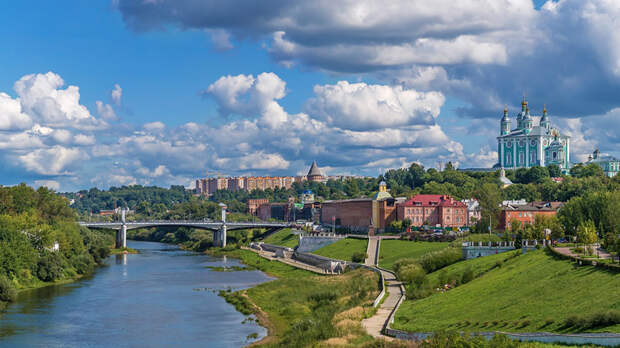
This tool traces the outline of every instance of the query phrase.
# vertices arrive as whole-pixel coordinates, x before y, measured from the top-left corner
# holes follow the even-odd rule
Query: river
[[[0,346],[5,347],[37,346],[42,347],[146,347],[171,346],[194,347],[238,347],[246,345],[266,335],[266,330],[253,321],[242,322],[247,318],[217,295],[216,290],[247,288],[271,279],[260,271],[216,272],[205,266],[243,266],[236,260],[183,251],[175,246],[160,243],[128,241],[128,247],[140,250],[139,254],[110,256],[107,261],[107,265],[97,270],[93,276],[70,284],[51,286],[19,293],[18,302],[9,305],[0,318]],[[258,333],[258,338],[249,339],[248,335]]]

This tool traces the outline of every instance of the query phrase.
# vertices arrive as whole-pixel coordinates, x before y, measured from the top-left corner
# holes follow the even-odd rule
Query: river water
[[[128,241],[128,246],[139,250],[140,254],[111,256],[107,261],[108,266],[102,267],[91,277],[71,284],[52,286],[20,293],[18,301],[7,308],[0,318],[0,347],[157,347],[161,346],[202,347],[238,347],[246,345],[264,336],[267,331],[252,320],[242,323],[246,318],[216,294],[217,290],[247,288],[271,279],[260,271],[215,272],[205,266],[242,266],[237,260],[217,257],[183,251],[174,246],[159,243]],[[258,334],[258,338],[247,338],[254,333]]]

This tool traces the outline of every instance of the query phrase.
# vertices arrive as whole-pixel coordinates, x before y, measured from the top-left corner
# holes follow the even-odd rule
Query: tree
[[[546,234],[546,230],[550,230],[550,238],[555,240],[561,238],[564,234],[563,228],[558,219],[555,215],[550,216],[540,215],[536,215],[535,220],[533,225],[535,236],[538,238],[545,238]]]
[[[535,166],[531,168],[525,173],[524,180],[527,181],[523,183],[540,183],[544,181],[544,179],[549,177],[549,173],[547,169],[547,168],[539,166]]]
[[[479,189],[474,192],[474,196],[479,202],[481,209],[481,222],[488,224],[489,218],[491,219],[491,227],[492,229],[499,224],[499,217],[501,210],[500,206],[502,199],[501,193],[497,184],[485,183]]]
[[[578,241],[584,244],[589,245],[594,243],[597,241],[597,237],[596,228],[592,220],[588,220],[581,223],[577,229],[577,233]]]
[[[402,221],[403,230],[407,230],[412,224],[412,221],[409,219],[407,218],[403,220]]]
[[[554,164],[551,164],[547,166],[547,169],[550,177],[560,177],[562,173],[561,174],[561,169],[558,165]]]

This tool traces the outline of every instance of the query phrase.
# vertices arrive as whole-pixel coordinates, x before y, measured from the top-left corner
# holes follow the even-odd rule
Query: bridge
[[[226,206],[221,203],[222,211],[222,221],[217,222],[202,220],[164,220],[142,221],[134,221],[128,222],[125,218],[126,210],[121,210],[121,221],[113,222],[79,222],[80,225],[92,229],[112,229],[116,230],[116,239],[115,248],[126,248],[126,238],[127,230],[143,228],[162,227],[186,227],[214,231],[213,238],[214,245],[224,247],[226,246],[226,240],[227,230],[233,230],[257,228],[279,229],[284,228],[291,227],[292,223],[254,222],[226,222]]]

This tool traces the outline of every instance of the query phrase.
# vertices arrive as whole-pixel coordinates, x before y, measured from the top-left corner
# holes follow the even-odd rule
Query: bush
[[[364,252],[354,252],[351,257],[353,262],[358,263],[363,263],[367,257],[367,254]]]
[[[425,254],[420,260],[421,265],[427,273],[429,273],[437,270],[457,262],[462,259],[462,252],[460,248],[453,247],[449,247],[444,249],[429,253]]]
[[[401,267],[403,267],[410,264],[419,264],[418,260],[417,260],[413,258],[404,258],[396,261],[393,266],[395,272],[398,273]]]
[[[580,330],[606,327],[615,325],[620,324],[620,311],[614,310],[609,310],[609,311],[590,314],[591,315],[579,316],[573,315],[566,319],[564,323],[564,327],[569,328],[582,329]]]
[[[38,278],[44,281],[53,281],[60,278],[63,274],[62,263],[59,255],[54,253],[50,253],[40,258],[37,265],[37,274]]]
[[[419,285],[423,283],[426,277],[426,273],[419,264],[409,264],[400,268],[398,274],[400,280],[407,283]]]
[[[462,275],[461,280],[461,284],[465,284],[473,280],[474,278],[474,273],[470,266],[464,272]]]
[[[75,268],[78,274],[84,274],[91,273],[94,269],[94,262],[93,257],[88,254],[82,254],[75,257],[71,260],[74,268]]]
[[[2,275],[0,275],[0,301],[9,302],[13,302],[16,300],[17,296],[17,291],[15,288],[13,283],[6,276]]]

